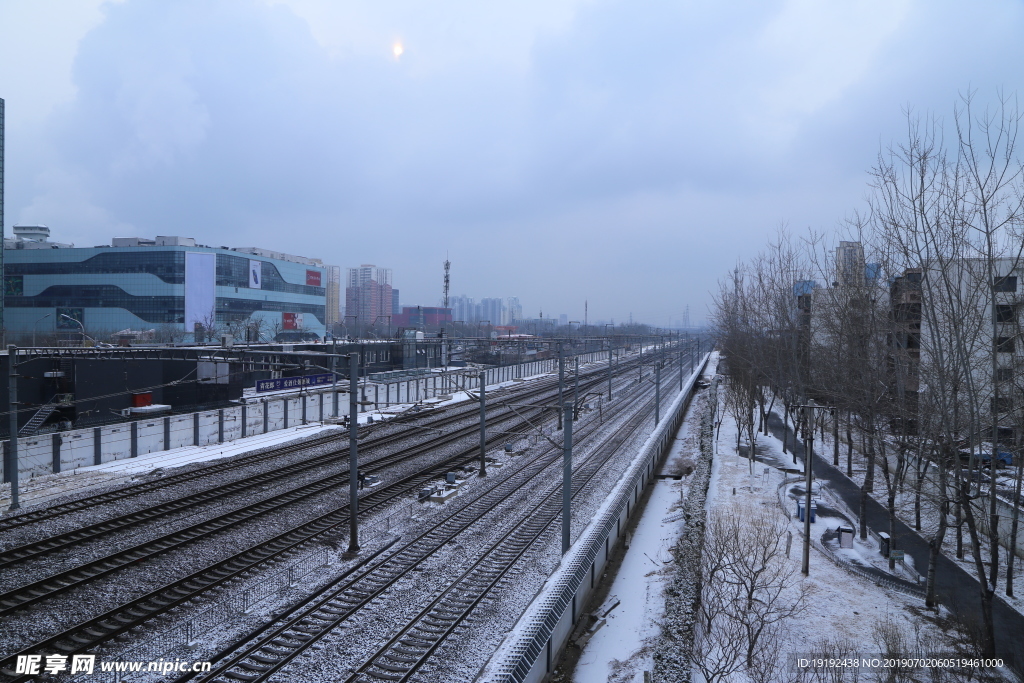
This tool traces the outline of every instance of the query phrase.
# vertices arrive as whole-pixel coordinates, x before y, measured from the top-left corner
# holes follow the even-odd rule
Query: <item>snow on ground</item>
[[[867,656],[879,653],[883,649],[875,641],[875,626],[888,618],[912,634],[918,628],[927,638],[937,633],[930,619],[922,615],[924,606],[920,600],[879,586],[837,565],[812,545],[810,550],[809,577],[800,576],[803,523],[795,517],[795,502],[786,495],[795,489],[803,493],[803,481],[779,489],[784,477],[781,467],[802,469],[801,461],[794,465],[792,455],[782,453],[782,443],[772,435],[758,435],[756,455],[766,463],[754,462],[752,474],[750,462],[736,451],[736,422],[726,413],[717,440],[714,473],[708,495],[708,509],[740,505],[762,505],[773,508],[788,519],[792,542],[788,562],[809,598],[805,612],[787,625],[788,643],[784,657],[809,655],[813,645],[825,637],[840,637],[849,641],[857,653]],[[821,497],[819,505],[822,513],[812,525],[812,538],[819,538],[829,528],[848,523],[840,513],[831,507],[828,497]],[[878,552],[876,546],[855,546],[850,558],[878,566],[872,557]]]
[[[674,559],[671,550],[677,543],[684,523],[680,510],[689,486],[688,478],[699,447],[700,412],[698,408],[703,402],[695,398],[660,471],[672,476],[685,476],[679,480],[671,479],[655,480],[651,493],[610,588],[608,598],[598,610],[599,620],[582,650],[571,678],[574,683],[605,683],[609,681],[643,680],[643,672],[653,668],[653,647],[659,634],[665,607],[664,591],[673,577]]]
[[[585,646],[572,678],[575,683],[605,683],[626,673],[633,675],[652,668],[653,663],[650,645],[660,632],[659,623],[664,613],[663,592],[671,577],[672,549],[680,533],[682,522],[674,513],[681,498],[682,481],[661,480],[656,483],[610,590],[609,596],[600,612],[610,609],[604,618],[606,623],[596,631]]]
[[[825,638],[848,640],[857,653],[868,655],[882,652],[875,635],[876,626],[888,620],[927,640],[939,632],[917,599],[880,587],[841,567],[812,546],[810,553],[810,576],[800,575],[802,522],[795,518],[795,501],[788,496],[803,492],[802,480],[783,486],[784,469],[802,469],[802,462],[793,462],[792,455],[783,453],[781,440],[760,434],[754,466],[736,450],[735,422],[726,414],[718,435],[707,502],[708,509],[732,506],[767,506],[788,519],[792,543],[787,561],[797,578],[794,589],[807,592],[807,609],[787,626],[788,643],[780,655],[781,660],[810,654],[813,646]],[[662,480],[657,481],[598,617],[605,619],[586,643],[571,678],[576,683],[643,682],[645,672],[653,669],[653,648],[664,614],[664,590],[672,579],[673,563],[670,551],[684,529],[680,501],[686,490],[687,481]],[[818,491],[819,515],[812,527],[812,538],[850,522],[830,497]],[[676,459],[688,449],[696,459],[698,416],[689,416],[671,452]],[[853,550],[842,550],[851,561],[882,568],[885,563],[873,541],[858,544]],[[783,668],[781,679],[793,677]]]
[[[87,474],[91,472],[117,473],[131,473],[148,472],[159,467],[163,468],[176,467],[196,462],[202,462],[240,455],[253,451],[301,439],[310,439],[328,432],[341,432],[341,427],[316,423],[284,429],[222,443],[216,443],[203,446],[189,446],[171,450],[154,452],[133,458],[125,458],[93,466],[78,468],[78,474]]]
[[[1024,592],[1020,587],[1024,582],[1021,566],[1024,562],[1018,557],[1015,562],[1014,581],[1017,589],[1015,598],[1005,594],[1009,550],[1002,548],[996,594],[999,599],[1019,612],[1024,613]],[[852,466],[853,480],[859,486],[863,484],[867,466],[867,459],[863,452],[859,436],[854,432],[852,450],[845,438],[845,428],[840,433],[840,470],[846,472],[848,455]],[[956,527],[949,527],[944,538],[943,552],[947,557],[957,563],[972,576],[977,577],[977,569],[970,550],[970,537],[964,524],[963,536],[964,559],[956,559]],[[907,481],[904,491],[897,494],[896,501],[897,517],[911,529],[915,529],[913,471],[907,474]],[[938,526],[938,508],[932,496],[924,495],[921,499],[921,518],[923,531],[917,533],[927,538],[927,534]],[[816,434],[816,451],[831,462],[834,451],[834,440],[830,430],[826,429],[824,434]],[[872,495],[881,505],[886,506],[886,487],[880,473],[876,469],[876,488]],[[987,535],[981,533],[980,542],[982,556],[987,563],[990,557],[990,545]],[[868,560],[875,566],[887,571],[887,564],[874,554],[868,554]],[[1004,474],[999,478],[1004,488],[1012,488],[1012,478]],[[780,419],[784,416],[782,409],[777,406],[773,411]],[[913,559],[908,554],[907,561],[912,565]],[[916,570],[923,573],[926,568],[922,567]],[[873,541],[869,539],[869,544],[877,548]]]
[[[210,444],[203,446],[188,446],[166,451],[159,451],[141,455],[135,458],[124,458],[92,466],[81,467],[55,474],[50,474],[21,481],[19,490],[22,507],[46,504],[55,498],[115,483],[119,479],[134,478],[160,468],[170,468],[240,455],[302,439],[310,439],[331,431],[342,431],[339,426],[313,422],[308,424],[246,437],[227,442]],[[410,410],[434,406],[443,407],[478,399],[475,394],[462,391],[453,393],[450,400],[431,399],[419,404],[394,404],[384,411],[370,411],[358,414],[358,424],[364,425],[392,419]],[[511,380],[487,386],[488,392],[523,384]],[[10,498],[10,488],[7,484],[0,492],[0,507],[6,508]],[[528,381],[548,377],[550,372],[523,378]],[[347,411],[347,400],[339,403],[339,410]]]

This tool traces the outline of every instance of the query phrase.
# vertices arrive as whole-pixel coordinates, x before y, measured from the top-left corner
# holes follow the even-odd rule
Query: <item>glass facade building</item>
[[[5,324],[8,333],[45,333],[81,329],[75,321],[81,322],[88,334],[98,339],[125,329],[172,331],[190,341],[197,321],[224,332],[258,321],[263,338],[272,338],[281,331],[297,330],[324,336],[327,323],[327,267],[210,247],[153,245],[151,241],[147,245],[83,248],[5,248],[4,296],[7,312]]]

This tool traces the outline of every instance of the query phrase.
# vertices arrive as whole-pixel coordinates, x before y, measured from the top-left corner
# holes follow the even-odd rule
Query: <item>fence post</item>
[[[241,438],[245,438],[247,429],[247,405],[242,403],[241,408],[241,430],[240,434]]]
[[[100,426],[93,429],[94,455],[94,465],[98,465],[102,464],[101,430]]]
[[[52,471],[58,474],[61,470],[61,450],[62,438],[59,433],[52,434],[52,444],[51,448],[52,452]]]
[[[218,443],[224,443],[224,410],[219,408],[218,413]]]
[[[199,412],[194,412],[193,417],[194,446],[199,446],[200,435],[199,434],[199,423],[200,421]]]
[[[133,421],[130,425],[130,457],[134,458],[138,456],[138,421]]]
[[[170,417],[163,417],[163,432],[164,436],[163,443],[163,450],[170,450]]]

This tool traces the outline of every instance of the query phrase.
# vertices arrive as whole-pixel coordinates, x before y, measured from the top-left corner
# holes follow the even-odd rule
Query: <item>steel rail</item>
[[[180,498],[155,505],[63,533],[41,539],[0,552],[0,570],[68,547],[149,522],[241,492],[291,477],[314,468],[336,463],[339,455],[347,453],[347,445],[308,460],[290,464],[279,469],[214,487]],[[435,435],[430,433],[433,442],[413,445],[404,451],[366,462],[367,472],[375,472],[388,465],[422,455],[426,446],[428,450],[477,432],[478,426],[474,423],[442,437],[439,443]],[[404,430],[396,434],[382,436],[361,444],[362,452],[377,450],[401,441],[423,436],[423,432],[418,430]],[[476,418],[476,408],[455,414],[445,415],[422,426],[433,431],[463,421]],[[282,455],[312,447],[305,444],[296,444],[272,453]],[[326,440],[317,441],[313,446],[322,445],[341,437],[336,435]],[[533,389],[525,395],[535,394],[543,395],[544,389]],[[4,614],[4,598],[0,594],[0,615]],[[495,423],[507,416],[494,415]]]
[[[247,550],[243,551],[143,596],[32,645],[0,661],[0,670],[9,675],[16,656],[40,649],[52,649],[67,654],[77,653],[136,628],[153,617],[191,600],[199,594],[236,579],[269,562],[278,561],[348,522],[348,509],[346,505],[309,522],[299,525]],[[476,459],[477,447],[473,447],[423,472],[407,476],[385,489],[374,491],[361,498],[361,514],[366,514],[403,496],[458,462],[470,462]],[[504,437],[499,435],[488,442],[492,444]],[[602,382],[604,378],[595,378],[594,382]],[[527,425],[524,420],[519,426]]]
[[[210,661],[219,661],[234,651],[230,659],[202,678],[203,682],[231,680],[265,681],[316,641],[377,597],[402,577],[447,544],[457,535],[480,521],[504,501],[519,493],[533,480],[562,459],[560,449],[550,448],[532,463],[430,529],[357,577],[338,585],[338,581],[309,597],[277,619],[245,638],[250,643],[239,650],[237,645],[213,656]],[[577,493],[594,476],[625,440],[634,433],[653,409],[645,405],[631,418],[632,426],[616,431],[609,441],[613,447],[600,449],[601,457],[592,455],[584,460],[590,473],[578,482]],[[603,429],[603,425],[592,425],[579,436],[584,440]],[[627,410],[626,403],[622,402],[618,412]],[[552,491],[543,500],[549,500],[558,491]],[[188,674],[177,682],[193,678]],[[541,527],[546,528],[551,520],[546,520]],[[532,517],[537,507],[525,517]],[[507,539],[510,530],[498,545]]]

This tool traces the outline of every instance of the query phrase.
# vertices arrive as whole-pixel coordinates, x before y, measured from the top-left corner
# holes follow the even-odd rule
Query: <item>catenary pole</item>
[[[17,369],[16,364],[17,346],[8,344],[9,384],[8,401],[9,435],[8,463],[9,473],[8,478],[11,485],[11,501],[10,510],[16,510],[20,508],[19,497],[19,470],[17,409],[18,405],[17,382]]]
[[[357,353],[351,353],[349,357],[349,448],[350,490],[350,539],[348,553],[355,553],[359,551],[357,518],[358,512],[358,461],[357,442],[358,420],[358,391],[359,357]]]
[[[656,389],[655,406],[655,423],[657,426],[660,422],[660,387],[661,365],[660,361],[655,364]]]
[[[608,400],[612,401],[612,389],[613,367],[613,346],[610,339],[609,341],[608,371]]]
[[[486,477],[486,420],[485,397],[485,373],[481,372],[479,376],[480,385],[479,389],[480,435],[480,466],[479,477]]]
[[[557,342],[558,364],[558,406],[564,406],[564,360],[562,342]],[[558,418],[558,430],[563,429],[563,412],[559,409]]]
[[[568,405],[563,405],[562,413],[564,421],[563,444],[563,474],[562,497],[562,552],[563,556],[569,549],[570,543],[571,500],[572,450],[572,408]]]
[[[578,393],[579,387],[579,355],[575,355],[575,360],[573,396],[573,420],[578,419],[579,401]]]

